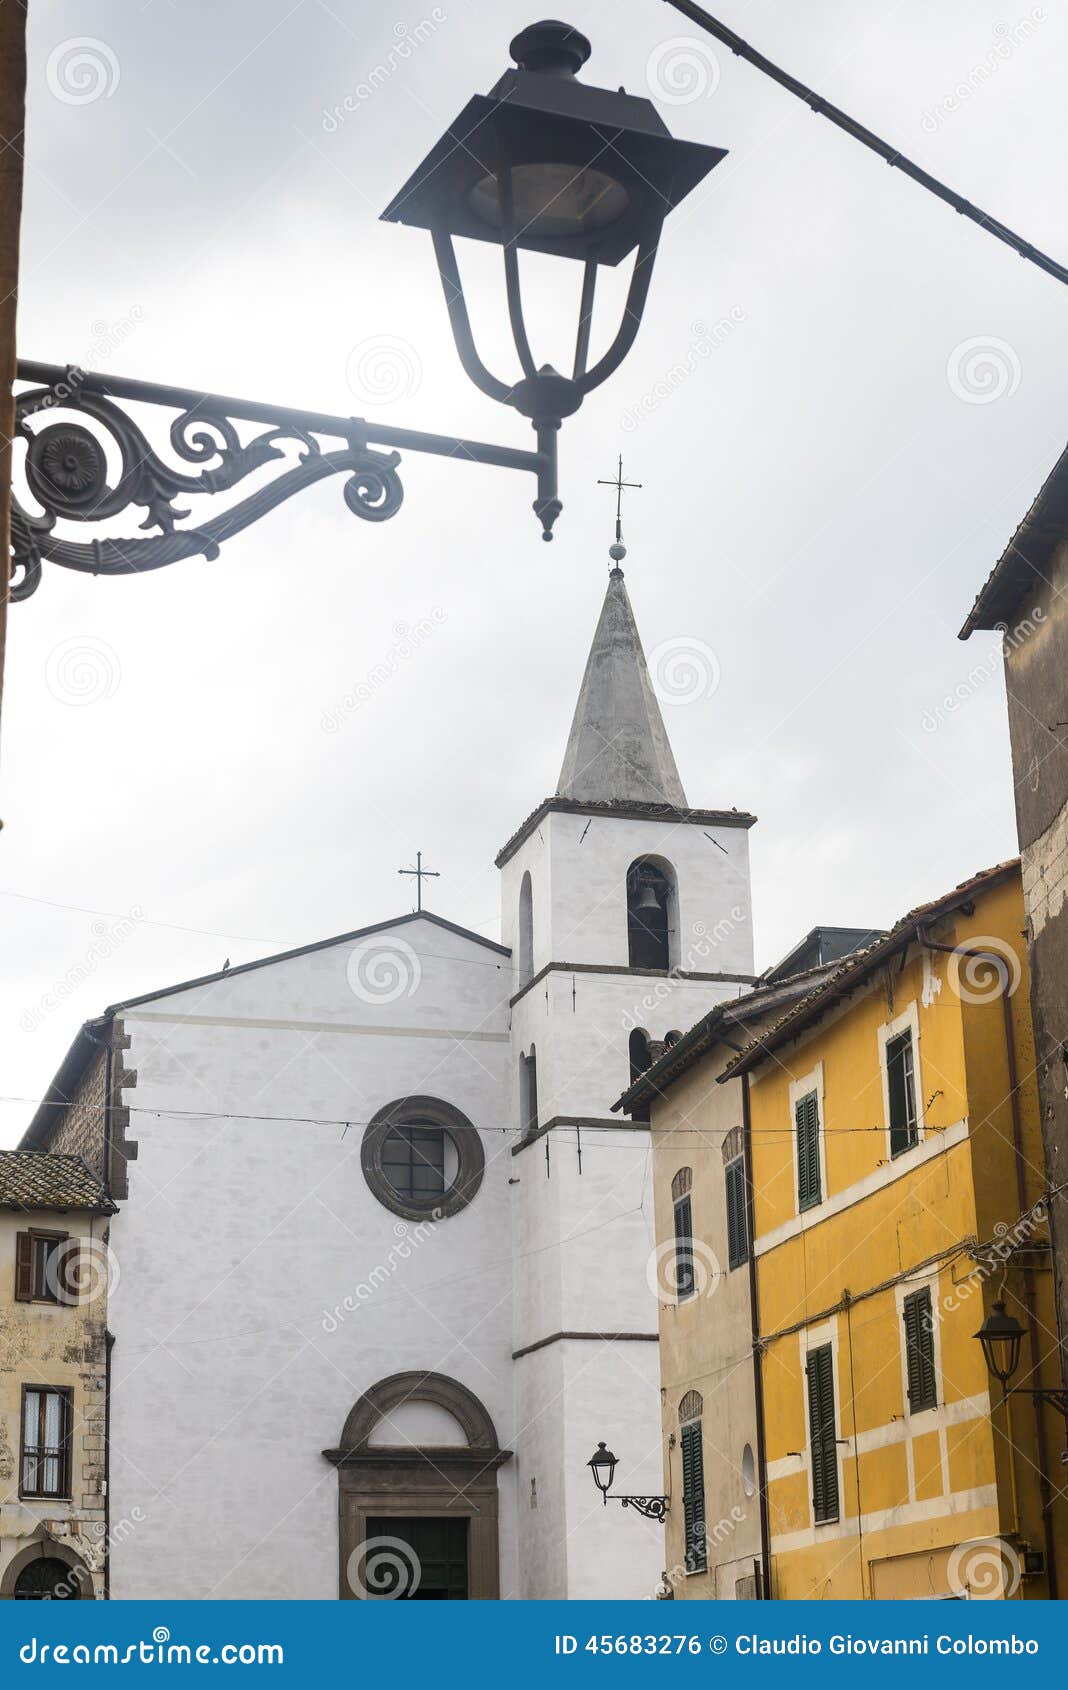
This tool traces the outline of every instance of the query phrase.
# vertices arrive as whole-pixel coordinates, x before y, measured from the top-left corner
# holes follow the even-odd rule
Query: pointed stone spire
[[[621,568],[617,565],[610,570],[608,588],[583,677],[558,786],[557,797],[586,802],[632,801],[662,803],[684,808],[687,802],[650,677]]]

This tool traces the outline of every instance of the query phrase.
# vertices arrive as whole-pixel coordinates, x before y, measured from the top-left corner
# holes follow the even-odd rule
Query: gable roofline
[[[107,1043],[96,1035],[98,1030],[107,1028],[115,1017],[124,1011],[242,974],[308,955],[341,944],[350,943],[419,920],[425,920],[444,930],[472,941],[504,957],[511,957],[510,948],[423,909],[329,938],[184,981],[114,1003],[99,1016],[85,1022],[74,1039],[19,1144],[20,1149],[37,1149],[44,1143],[59,1114],[70,1104],[95,1052]]]
[[[612,1112],[631,1113],[635,1107],[665,1095],[666,1091],[707,1053],[719,1046],[732,1044],[727,1035],[731,1027],[743,1028],[748,1021],[810,992],[814,981],[821,980],[842,964],[833,961],[780,981],[760,984],[738,998],[722,1001],[695,1023],[648,1068],[643,1072],[612,1106]]]
[[[510,948],[423,909],[382,921],[351,931],[178,983],[113,1004],[104,1013],[104,1019],[109,1019],[119,1012],[168,996],[266,967],[296,959],[337,945],[349,943],[420,920],[425,920],[440,928],[479,944],[503,956],[511,956]]]
[[[1047,578],[1046,567],[1054,550],[1068,535],[1068,450],[1067,446],[1050,472],[981,589],[958,635],[964,641],[976,630],[994,630],[1007,621],[1017,608],[1022,597],[1039,582],[1044,586]]]
[[[718,1079],[720,1083],[758,1067],[769,1055],[795,1038],[864,983],[881,964],[913,943],[921,927],[952,913],[971,902],[977,892],[984,892],[1020,873],[1020,858],[1015,858],[973,875],[940,898],[910,910],[882,938],[838,964],[829,978],[812,991],[741,1052],[728,1064]]]
[[[669,804],[634,800],[602,801],[573,800],[556,795],[543,800],[502,847],[495,860],[495,866],[500,869],[510,860],[547,814],[557,812],[615,819],[646,820],[748,829],[755,825],[757,817],[751,813],[736,810],[696,809]]]

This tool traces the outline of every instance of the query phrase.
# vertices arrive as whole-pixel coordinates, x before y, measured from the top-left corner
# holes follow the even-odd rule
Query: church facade
[[[423,911],[118,1004],[81,1030],[22,1144],[78,1154],[100,1173],[118,1204],[109,1235],[119,1271],[108,1310],[113,1343],[107,1486],[109,1512],[140,1523],[111,1548],[110,1591],[118,1598],[640,1598],[652,1595],[663,1567],[662,1526],[600,1497],[586,1464],[601,1439],[619,1455],[617,1492],[653,1496],[663,1487],[657,1302],[675,1294],[654,1238],[649,1125],[610,1113],[622,1090],[680,1030],[754,981],[746,813],[688,806],[650,680],[621,570],[614,567],[585,672],[557,792],[538,806],[500,851],[502,944]]]

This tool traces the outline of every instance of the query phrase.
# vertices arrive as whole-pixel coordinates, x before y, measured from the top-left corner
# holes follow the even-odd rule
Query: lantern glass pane
[[[566,238],[600,230],[624,217],[630,204],[628,192],[619,182],[602,171],[561,163],[521,164],[511,170],[513,202],[517,232],[542,238]],[[468,201],[476,215],[490,227],[501,228],[500,200],[497,177],[488,174],[471,189]]]

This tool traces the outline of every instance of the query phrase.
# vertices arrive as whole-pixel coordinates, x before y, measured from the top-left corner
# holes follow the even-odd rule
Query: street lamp
[[[91,574],[136,574],[200,554],[213,559],[223,542],[302,489],[337,472],[347,476],[343,494],[350,512],[373,523],[392,518],[402,503],[398,448],[523,471],[536,476],[535,511],[547,541],[561,509],[557,485],[557,436],[562,422],[617,368],[634,342],[645,304],[664,216],[725,156],[724,150],[673,139],[649,100],[584,84],[576,76],[591,52],[587,38],[563,23],[548,21],[525,28],[510,44],[515,64],[486,96],[474,96],[384,212],[382,218],[430,230],[460,364],[480,391],[531,421],[537,442],[532,451],[87,372],[79,368],[20,361],[19,378],[37,385],[17,398],[16,433],[27,445],[26,481],[41,513],[15,505],[12,518],[13,600],[28,597],[39,583],[42,559]],[[571,375],[535,361],[523,311],[518,254],[525,249],[583,263],[583,277]],[[456,236],[497,244],[502,250],[508,315],[520,373],[512,382],[491,374],[477,352],[453,242]],[[633,251],[636,255],[622,320],[612,343],[591,369],[588,362],[597,268],[617,265]],[[299,455],[275,478],[221,513],[184,528],[187,497],[227,495],[246,477],[278,463],[294,447]],[[57,520],[83,525],[110,523],[133,506],[144,509],[143,534],[121,540],[100,532],[85,543],[55,537]],[[173,410],[168,439],[179,466],[161,459],[124,406],[129,403]],[[237,424],[259,425],[254,438],[242,438]],[[112,482],[101,431],[117,468]],[[323,436],[341,444],[324,450]]]
[[[980,1342],[989,1372],[1005,1387],[1018,1368],[1024,1329],[1014,1316],[1008,1314],[1004,1301],[995,1301],[992,1310],[974,1336]]]
[[[606,1446],[602,1440],[588,1463],[595,1483],[602,1496],[603,1505],[607,1506],[610,1490],[618,1463],[617,1458]],[[668,1499],[664,1496],[646,1496],[625,1495],[612,1498],[621,1503],[624,1508],[631,1507],[647,1518],[663,1522],[668,1509]]]

